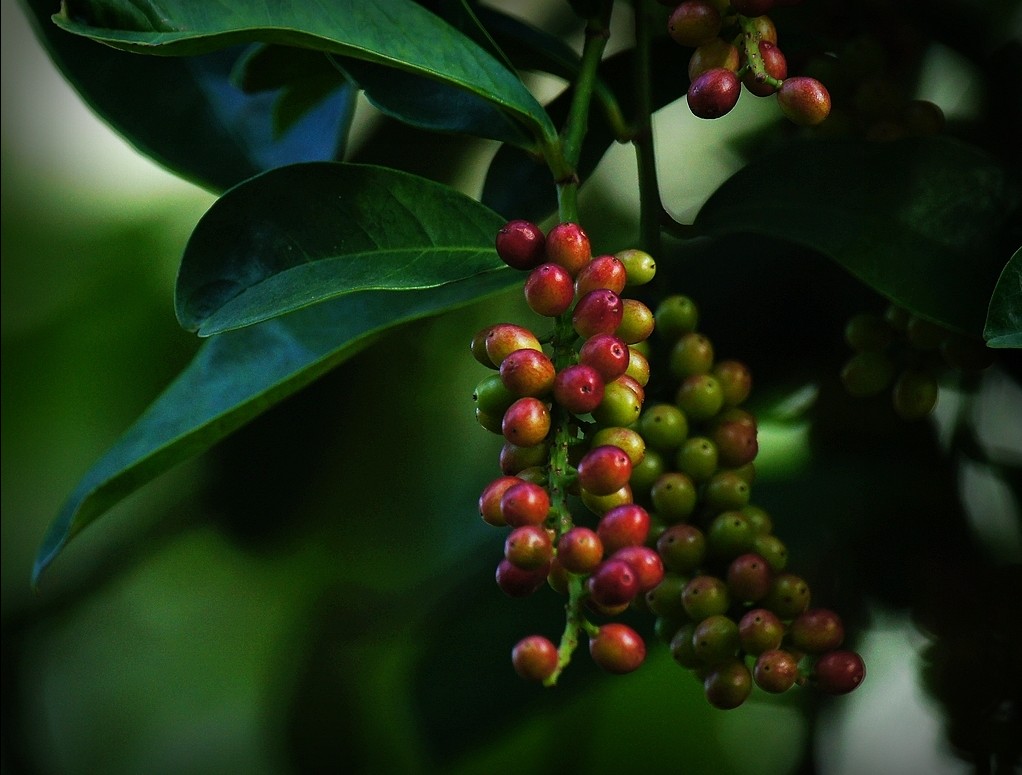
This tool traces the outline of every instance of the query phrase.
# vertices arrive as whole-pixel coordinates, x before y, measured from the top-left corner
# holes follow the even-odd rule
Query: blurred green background
[[[624,678],[600,675],[582,652],[554,691],[523,684],[509,667],[510,647],[527,632],[559,633],[561,605],[549,589],[524,602],[505,599],[491,580],[504,536],[481,523],[474,509],[478,492],[497,472],[498,440],[475,425],[469,396],[482,374],[465,347],[472,333],[490,322],[528,318],[516,292],[394,332],[209,452],[149,484],[73,542],[34,592],[29,585],[31,563],[46,526],[83,473],[188,361],[198,342],[177,327],[171,306],[175,268],[191,229],[213,198],[143,160],[88,112],[45,57],[14,0],[2,0],[2,146],[2,433],[3,771],[13,773],[515,773],[644,771],[654,773],[955,773],[971,769],[952,753],[945,726],[974,698],[925,691],[920,668],[944,662],[931,637],[953,617],[922,614],[977,610],[940,594],[996,589],[988,603],[999,617],[1019,576],[999,575],[1020,557],[1017,501],[995,471],[942,458],[938,430],[950,428],[964,402],[947,392],[939,425],[916,427],[894,436],[878,429],[885,415],[842,398],[835,379],[843,356],[840,329],[848,314],[878,301],[835,267],[787,246],[731,240],[667,276],[705,304],[704,320],[720,351],[750,361],[759,380],[763,457],[755,499],[769,508],[820,601],[846,613],[870,668],[866,683],[854,695],[830,701],[802,692],[755,698],[736,711],[720,712],[705,704],[698,681],[675,665],[643,619],[652,654],[645,668]],[[741,160],[704,127],[665,111],[657,120],[690,138],[682,148],[665,142],[663,168],[701,158],[700,186],[669,194],[673,211],[687,216]],[[583,199],[587,216],[611,243],[634,218],[632,163],[623,147],[610,153]],[[995,370],[971,403],[983,443],[1017,464],[1022,400],[1016,382]],[[998,647],[944,638],[975,675]],[[735,114],[735,133],[776,117],[747,100]],[[792,395],[815,396],[820,415],[785,409]],[[721,283],[741,261],[747,284]],[[957,482],[973,493],[971,510],[958,501]]]

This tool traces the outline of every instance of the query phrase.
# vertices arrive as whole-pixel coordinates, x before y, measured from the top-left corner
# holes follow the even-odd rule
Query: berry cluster
[[[511,221],[497,234],[496,251],[509,266],[528,272],[523,288],[529,308],[553,322],[553,332],[542,339],[526,328],[509,322],[490,326],[476,334],[471,345],[475,360],[497,372],[481,380],[475,392],[476,418],[484,428],[503,435],[499,476],[485,487],[479,499],[479,514],[490,525],[510,528],[495,576],[499,587],[512,598],[530,595],[546,584],[567,597],[565,630],[559,645],[541,634],[525,637],[512,650],[512,665],[525,678],[553,685],[569,661],[581,635],[588,635],[592,660],[610,673],[628,673],[645,661],[646,642],[634,628],[615,619],[629,609],[642,609],[656,617],[656,631],[670,644],[676,660],[702,677],[710,703],[721,708],[737,707],[748,695],[754,682],[773,693],[810,680],[830,694],[851,691],[865,672],[859,655],[840,649],[844,628],[836,614],[823,609],[809,610],[809,587],[803,579],[786,571],[787,549],[773,533],[769,514],[749,502],[758,447],[755,417],[741,406],[752,389],[748,367],[736,360],[716,360],[711,340],[697,331],[697,307],[681,295],[664,299],[653,312],[642,302],[621,296],[627,287],[648,283],[655,271],[654,259],[639,249],[592,257],[588,237],[576,223],[561,223],[545,235],[529,221]],[[646,401],[654,341],[677,388],[667,401]]]
[[[788,76],[787,58],[779,47],[776,26],[766,14],[777,5],[790,5],[794,3],[770,0],[685,0],[673,8],[668,21],[668,33],[678,44],[694,48],[688,67],[690,85],[687,96],[688,104],[694,115],[707,119],[717,118],[731,111],[737,103],[743,87],[753,95],[761,97],[775,95],[782,112],[793,123],[803,126],[814,126],[824,121],[830,113],[831,99],[829,92],[818,79],[805,76]]]
[[[967,372],[981,371],[992,363],[992,354],[982,341],[964,337],[892,303],[884,313],[862,312],[850,317],[845,328],[845,340],[855,353],[842,368],[841,379],[848,393],[859,398],[878,395],[890,389],[894,408],[897,414],[905,420],[921,419],[930,414],[936,405],[939,393],[938,380],[942,373],[949,368]]]

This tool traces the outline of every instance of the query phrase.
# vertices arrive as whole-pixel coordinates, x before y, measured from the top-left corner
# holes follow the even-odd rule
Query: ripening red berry
[[[609,495],[627,484],[632,470],[631,460],[625,452],[616,446],[604,445],[592,449],[585,453],[577,467],[579,485],[585,490],[595,495]]]
[[[759,687],[770,693],[781,693],[788,690],[795,683],[799,676],[798,659],[788,651],[777,649],[762,652],[758,657],[753,670],[754,680]]]
[[[479,512],[484,521],[493,526],[503,526],[507,524],[501,509],[501,499],[506,491],[514,485],[521,484],[522,480],[515,476],[504,475],[494,480],[485,486],[479,498]]]
[[[613,334],[621,323],[623,316],[623,306],[622,301],[618,295],[609,289],[597,289],[586,294],[577,301],[572,317],[572,323],[576,332],[585,339],[600,333]]]
[[[699,75],[690,85],[687,95],[688,104],[693,114],[699,118],[708,119],[718,118],[728,113],[735,107],[741,93],[741,85],[735,73],[725,68],[713,68]]]
[[[612,607],[630,603],[640,591],[640,584],[639,575],[630,564],[621,560],[608,559],[599,565],[593,573],[587,578],[587,589],[592,600],[599,605]]]
[[[602,289],[607,289],[619,294],[624,290],[627,279],[627,274],[625,266],[620,259],[612,255],[601,255],[594,258],[580,270],[575,280],[575,293],[580,297],[593,290]]]
[[[732,560],[728,567],[726,574],[727,585],[732,598],[737,601],[748,602],[755,602],[764,598],[770,590],[773,576],[773,572],[770,566],[763,557],[754,553],[745,553]]]
[[[643,594],[658,586],[664,578],[665,572],[663,562],[656,551],[646,546],[627,546],[618,550],[611,555],[610,560],[620,560],[629,564],[637,574],[639,582],[639,593]]]
[[[532,397],[525,397],[517,400],[508,407],[504,414],[502,421],[502,432],[506,440],[518,446],[527,447],[541,443],[549,434],[551,426],[551,420],[550,411],[542,400]]]
[[[800,76],[785,79],[777,93],[777,100],[783,114],[794,123],[803,126],[814,126],[824,121],[830,113],[831,105],[831,96],[822,83],[811,77]]]
[[[520,397],[538,397],[549,393],[553,388],[556,372],[554,365],[548,356],[541,351],[530,349],[522,349],[510,353],[501,363],[499,372],[502,383],[513,394]]]
[[[514,529],[508,535],[505,541],[504,555],[507,560],[517,567],[528,570],[532,570],[549,565],[553,557],[553,545],[549,534],[543,527],[535,525],[524,525]]]
[[[612,381],[625,374],[630,362],[631,352],[626,343],[612,334],[601,333],[587,339],[580,349],[579,356],[580,363],[592,367],[598,372],[605,383]]]
[[[643,545],[648,537],[651,523],[649,513],[641,506],[632,503],[628,503],[613,507],[603,514],[597,526],[597,533],[607,554],[611,554],[624,547]]]
[[[589,528],[581,526],[575,526],[562,535],[557,544],[557,559],[564,569],[571,573],[580,574],[588,574],[593,572],[602,561],[604,553],[603,544],[597,533]]]
[[[527,525],[540,525],[545,521],[550,509],[550,500],[547,491],[541,486],[532,482],[519,481],[506,489],[500,499],[500,511],[506,524],[515,527]]]
[[[536,267],[529,273],[524,285],[524,295],[528,306],[537,314],[548,317],[555,317],[562,314],[569,309],[574,299],[574,282],[568,270],[557,264],[547,262]]]
[[[555,402],[574,414],[585,414],[591,412],[602,402],[605,392],[605,383],[597,370],[591,366],[580,363],[570,365],[558,372],[554,380],[553,393]]]
[[[559,265],[566,269],[574,278],[580,271],[592,259],[590,242],[586,233],[578,224],[566,222],[559,224],[551,229],[546,238],[546,260]]]
[[[759,50],[766,74],[775,79],[783,81],[787,76],[787,64],[785,56],[775,44],[765,40],[759,42]],[[742,82],[751,93],[757,96],[765,97],[774,93],[778,90],[769,83],[760,74],[754,73],[750,68],[743,77]]]
[[[646,656],[645,643],[639,634],[633,629],[621,623],[611,622],[600,627],[597,635],[590,639],[589,647],[591,655],[595,663],[608,672],[619,674],[629,673],[640,667]]]
[[[798,616],[790,625],[789,636],[794,647],[807,653],[817,654],[835,650],[841,645],[844,639],[844,628],[843,623],[839,615],[828,609],[810,609]]]
[[[817,688],[826,693],[836,695],[849,693],[859,686],[865,677],[865,666],[861,657],[854,651],[838,650],[825,653],[819,658],[814,666],[813,671]]]
[[[510,323],[503,323],[489,327],[485,339],[485,350],[495,369],[499,367],[504,358],[512,352],[521,349],[543,350],[537,338],[529,329]]]
[[[503,226],[498,232],[496,239],[496,250],[500,258],[508,265],[515,269],[524,270],[532,269],[544,261],[545,255],[545,239],[541,230],[533,223],[523,220],[512,220]]]
[[[537,635],[533,635],[522,639],[514,647],[512,651],[512,659],[513,667],[520,676],[526,680],[540,682],[551,676],[556,670],[558,663],[558,654],[557,647],[547,638]]]
[[[528,570],[520,568],[514,565],[505,558],[501,560],[497,567],[495,577],[499,588],[510,597],[527,597],[539,589],[546,581],[548,570],[546,566],[535,569]]]
[[[715,5],[707,0],[684,0],[673,11],[668,21],[668,32],[672,39],[683,46],[690,47],[699,46],[717,37],[722,25],[722,20],[720,12]]]
[[[766,609],[759,608],[750,610],[744,614],[739,622],[739,637],[742,649],[748,654],[757,655],[766,651],[779,648],[782,642],[785,632],[784,624],[777,615]]]

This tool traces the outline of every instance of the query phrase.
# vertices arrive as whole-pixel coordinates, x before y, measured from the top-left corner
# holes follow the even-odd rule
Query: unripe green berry
[[[941,326],[917,315],[911,314],[906,325],[905,334],[908,341],[915,349],[922,351],[929,351],[937,349],[948,335],[948,330]]]
[[[633,299],[627,298],[622,300],[622,319],[616,331],[618,337],[628,344],[634,344],[647,340],[654,330],[655,323],[653,313],[647,306],[640,301]]]
[[[748,552],[752,549],[756,535],[750,523],[740,511],[728,510],[720,513],[712,519],[707,528],[706,535],[709,554],[716,559],[729,561],[741,554]]]
[[[720,11],[710,2],[706,0],[684,0],[673,11],[668,21],[668,33],[672,39],[681,45],[688,47],[695,47],[705,43],[715,38],[721,30],[722,22]]]
[[[499,456],[499,462],[502,473],[506,475],[517,475],[526,469],[533,468],[545,465],[550,447],[546,444],[540,444],[529,447],[520,447],[506,441],[502,446]]]
[[[697,499],[697,492],[693,482],[685,475],[679,472],[667,472],[660,476],[653,485],[650,491],[650,496],[653,507],[663,520],[668,523],[673,523],[685,520],[691,515],[694,510]]]
[[[507,408],[518,398],[516,394],[507,389],[498,372],[497,374],[490,374],[478,383],[473,393],[473,399],[477,409],[491,416],[502,417]]]
[[[642,399],[619,378],[605,385],[603,400],[591,413],[599,426],[605,427],[618,426],[627,427],[639,418],[642,406]]]
[[[641,463],[646,453],[646,445],[642,435],[633,429],[621,427],[609,427],[598,430],[591,439],[591,448],[604,445],[613,445],[623,450],[628,456],[633,466],[633,475],[635,466]]]
[[[629,362],[624,376],[634,379],[639,385],[644,386],[648,384],[651,374],[651,367],[647,356],[633,345],[629,345]]]
[[[648,446],[661,452],[669,453],[676,449],[684,442],[688,433],[688,425],[687,420],[683,412],[675,406],[668,404],[656,404],[645,409],[639,419],[638,429]]]
[[[486,340],[493,326],[489,326],[482,329],[475,334],[472,339],[470,345],[471,354],[476,361],[487,368],[495,369],[499,366],[493,363],[486,351]]]
[[[700,333],[692,332],[683,335],[676,341],[668,356],[668,365],[671,375],[680,380],[692,375],[708,373],[714,364],[714,351],[711,341]]]
[[[895,411],[903,420],[917,420],[928,416],[937,403],[939,392],[938,384],[934,375],[928,371],[921,369],[907,369],[901,373],[895,383],[892,395]]]
[[[739,509],[748,503],[751,489],[747,482],[741,477],[729,470],[721,470],[712,475],[704,485],[703,494],[704,503],[713,511],[723,511]],[[743,523],[747,522],[741,512],[735,512],[735,519],[740,518]],[[751,525],[748,532],[752,535]]]
[[[583,504],[596,515],[602,516],[616,507],[633,503],[632,491],[629,485],[626,485],[619,490],[608,495],[597,495],[581,490],[580,497]]]
[[[755,536],[752,547],[755,552],[764,558],[775,572],[779,572],[786,567],[788,555],[786,546],[776,535],[759,533]]]
[[[768,534],[772,532],[773,528],[773,522],[768,512],[757,505],[747,504],[740,509],[752,526],[756,534]]]
[[[652,256],[644,251],[636,249],[625,249],[615,254],[625,267],[627,276],[626,284],[631,287],[644,285],[652,280],[656,271],[656,265]]]
[[[766,651],[779,648],[782,642],[785,632],[784,625],[775,613],[763,608],[750,609],[744,614],[739,622],[739,635],[741,647],[748,654],[757,655]]]
[[[695,669],[702,666],[702,661],[695,652],[693,645],[693,639],[696,623],[688,622],[679,627],[670,642],[670,650],[673,658],[678,664],[687,669]]]
[[[703,482],[717,471],[718,463],[718,451],[716,445],[708,438],[700,436],[686,439],[675,454],[675,467],[695,482]]]
[[[645,598],[648,607],[656,616],[667,617],[675,621],[684,620],[687,616],[681,601],[681,593],[688,581],[688,577],[668,572],[657,586],[646,593]]]
[[[657,333],[666,341],[672,341],[685,334],[695,331],[698,321],[698,311],[694,302],[688,297],[681,295],[673,295],[667,297],[658,304],[654,313]]]
[[[893,378],[895,369],[893,361],[884,353],[876,351],[860,351],[853,356],[846,363],[841,372],[841,379],[849,394],[856,397],[869,397],[883,392],[890,385]]]
[[[629,484],[636,493],[642,493],[640,500],[645,501],[655,483],[666,471],[666,464],[661,454],[651,449],[647,449],[641,461],[633,465],[633,469]]]
[[[844,336],[846,343],[857,352],[871,351],[876,352],[882,351],[894,341],[895,331],[890,324],[882,315],[872,312],[863,312],[852,316],[845,325]]]
[[[474,415],[477,422],[485,429],[496,434],[502,434],[502,414],[490,414],[476,407]]]
[[[723,406],[724,395],[719,382],[713,377],[707,374],[699,374],[685,378],[681,384],[677,393],[676,400],[677,405],[682,409],[690,420],[697,422],[703,422],[715,416]]]
[[[715,576],[701,575],[695,577],[688,582],[682,592],[682,602],[686,612],[691,619],[697,622],[714,615],[726,613],[731,604],[730,596],[725,583]]]
[[[695,653],[704,664],[711,665],[735,657],[739,646],[738,624],[724,614],[717,614],[704,619],[697,624],[693,633],[693,649]]]
[[[783,572],[775,576],[769,592],[763,601],[763,606],[772,611],[782,620],[790,620],[798,616],[808,608],[810,600],[810,588],[803,578],[791,573]]]
[[[656,547],[664,562],[666,569],[681,574],[691,574],[703,565],[707,550],[705,534],[698,528],[689,524],[682,523],[668,526],[657,540]]]

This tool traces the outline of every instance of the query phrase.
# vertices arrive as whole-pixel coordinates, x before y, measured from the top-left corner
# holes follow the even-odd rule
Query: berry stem
[[[775,89],[779,89],[783,81],[772,76],[768,73],[759,47],[760,37],[755,30],[753,20],[746,16],[738,15],[737,20],[742,31],[739,37],[738,44],[745,56],[746,65],[737,72],[739,79],[747,72],[751,71],[757,80],[769,85]]]
[[[585,587],[581,576],[570,574],[568,582],[569,599],[565,606],[566,614],[565,628],[562,634],[558,649],[558,664],[553,673],[544,680],[544,686],[555,686],[561,673],[569,663],[579,641],[579,634],[583,631],[592,637],[599,629],[586,620],[582,612],[582,605],[585,595]]]

